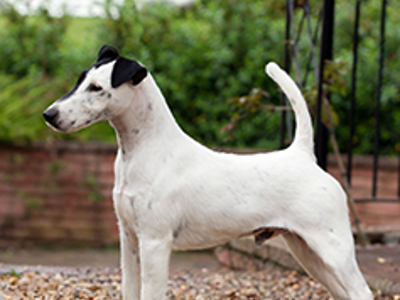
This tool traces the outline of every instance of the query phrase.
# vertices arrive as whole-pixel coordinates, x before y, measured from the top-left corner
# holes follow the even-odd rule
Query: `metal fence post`
[[[324,65],[327,60],[332,60],[333,56],[334,11],[335,0],[324,0],[323,7],[323,26],[322,30],[320,60],[318,84],[318,96],[317,101],[316,122],[317,122],[315,151],[316,153],[317,161],[320,167],[326,170],[327,164],[328,140],[329,134],[328,130],[322,121],[322,111],[324,94],[323,87],[323,83]]]
[[[382,0],[381,22],[380,27],[380,45],[379,64],[378,77],[377,90],[376,101],[375,118],[376,122],[375,127],[374,152],[373,171],[373,179],[372,194],[372,198],[376,200],[377,196],[377,191],[378,169],[379,152],[380,134],[380,110],[381,94],[383,75],[384,63],[385,41],[385,28],[386,10],[387,0]]]
[[[356,91],[357,73],[358,51],[358,47],[359,35],[358,31],[359,27],[360,12],[361,0],[356,1],[355,16],[353,37],[353,61],[351,82],[350,101],[349,124],[348,152],[347,153],[348,158],[347,165],[347,181],[351,187],[352,162],[353,146],[353,141],[355,129],[354,118],[355,114],[356,98]]]
[[[284,55],[284,67],[285,71],[289,74],[291,61],[290,57],[291,45],[290,33],[292,20],[292,11],[291,7],[293,6],[293,0],[286,0],[286,25],[285,32]],[[286,138],[287,128],[286,124],[287,114],[286,110],[283,110],[281,116],[280,144],[281,150],[287,146]],[[290,106],[288,100],[284,94],[282,97],[282,106]]]

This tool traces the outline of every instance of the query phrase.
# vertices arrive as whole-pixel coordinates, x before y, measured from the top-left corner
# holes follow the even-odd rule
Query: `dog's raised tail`
[[[268,75],[279,85],[289,100],[295,113],[296,123],[296,130],[294,139],[292,143],[292,146],[298,147],[312,154],[314,153],[313,130],[311,119],[306,102],[305,101],[299,88],[289,75],[274,62],[271,62],[266,65],[265,70]]]

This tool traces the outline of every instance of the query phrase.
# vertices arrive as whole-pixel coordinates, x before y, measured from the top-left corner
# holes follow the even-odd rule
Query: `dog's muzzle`
[[[57,118],[58,120],[59,113],[58,109],[54,108],[49,108],[43,113],[43,117],[44,117],[47,123],[48,124],[52,127],[56,129],[60,129],[59,128],[57,125]]]

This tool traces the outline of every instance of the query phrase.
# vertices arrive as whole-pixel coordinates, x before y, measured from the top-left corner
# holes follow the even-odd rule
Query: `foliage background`
[[[258,97],[257,101],[267,104],[280,104],[281,96],[276,87],[263,71],[267,61],[283,62],[285,18],[285,2],[278,0],[258,0],[196,1],[194,5],[186,8],[175,7],[164,3],[157,3],[136,9],[132,0],[126,0],[122,7],[110,0],[104,3],[106,18],[76,18],[66,15],[61,18],[51,17],[45,7],[25,15],[19,14],[15,9],[0,2],[0,142],[23,144],[41,141],[50,142],[57,139],[94,140],[114,142],[114,132],[105,122],[73,134],[54,134],[44,124],[41,114],[48,105],[72,88],[78,74],[94,62],[99,48],[104,44],[115,45],[123,55],[137,59],[146,65],[159,84],[176,118],[185,131],[203,143],[212,146],[252,147],[274,149],[278,148],[280,113],[267,111],[255,108],[236,124],[233,136],[226,129],[231,120],[238,117],[239,112],[232,99],[249,94],[256,88],[268,91],[271,97]],[[380,1],[364,1],[362,7],[359,58],[355,149],[357,153],[371,153],[373,148],[374,120],[378,59]],[[400,72],[400,37],[397,26],[400,22],[399,3],[393,0],[388,6],[386,25],[386,48],[384,82],[382,93],[382,154],[393,154],[400,149],[399,139],[400,133]],[[337,132],[342,151],[346,150],[349,101],[352,39],[355,1],[336,0],[334,53],[336,66],[340,66],[340,72],[336,76],[342,80],[339,93],[333,95],[332,102],[338,121]],[[310,50],[307,38],[303,36],[299,42],[300,65],[305,66]],[[320,1],[310,1],[313,27],[317,23]],[[315,82],[310,80],[304,91],[312,98]],[[297,8],[295,18],[300,19],[302,11]]]

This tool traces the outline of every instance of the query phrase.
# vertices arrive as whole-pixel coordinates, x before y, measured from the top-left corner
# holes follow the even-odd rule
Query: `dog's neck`
[[[131,103],[130,107],[114,118],[110,122],[116,131],[119,146],[119,150],[123,157],[130,156],[135,151],[144,147],[148,147],[150,142],[155,141],[159,143],[185,136],[173,117],[161,92],[151,74],[148,74],[146,78],[139,85],[134,87],[130,95],[131,99],[129,100]]]

